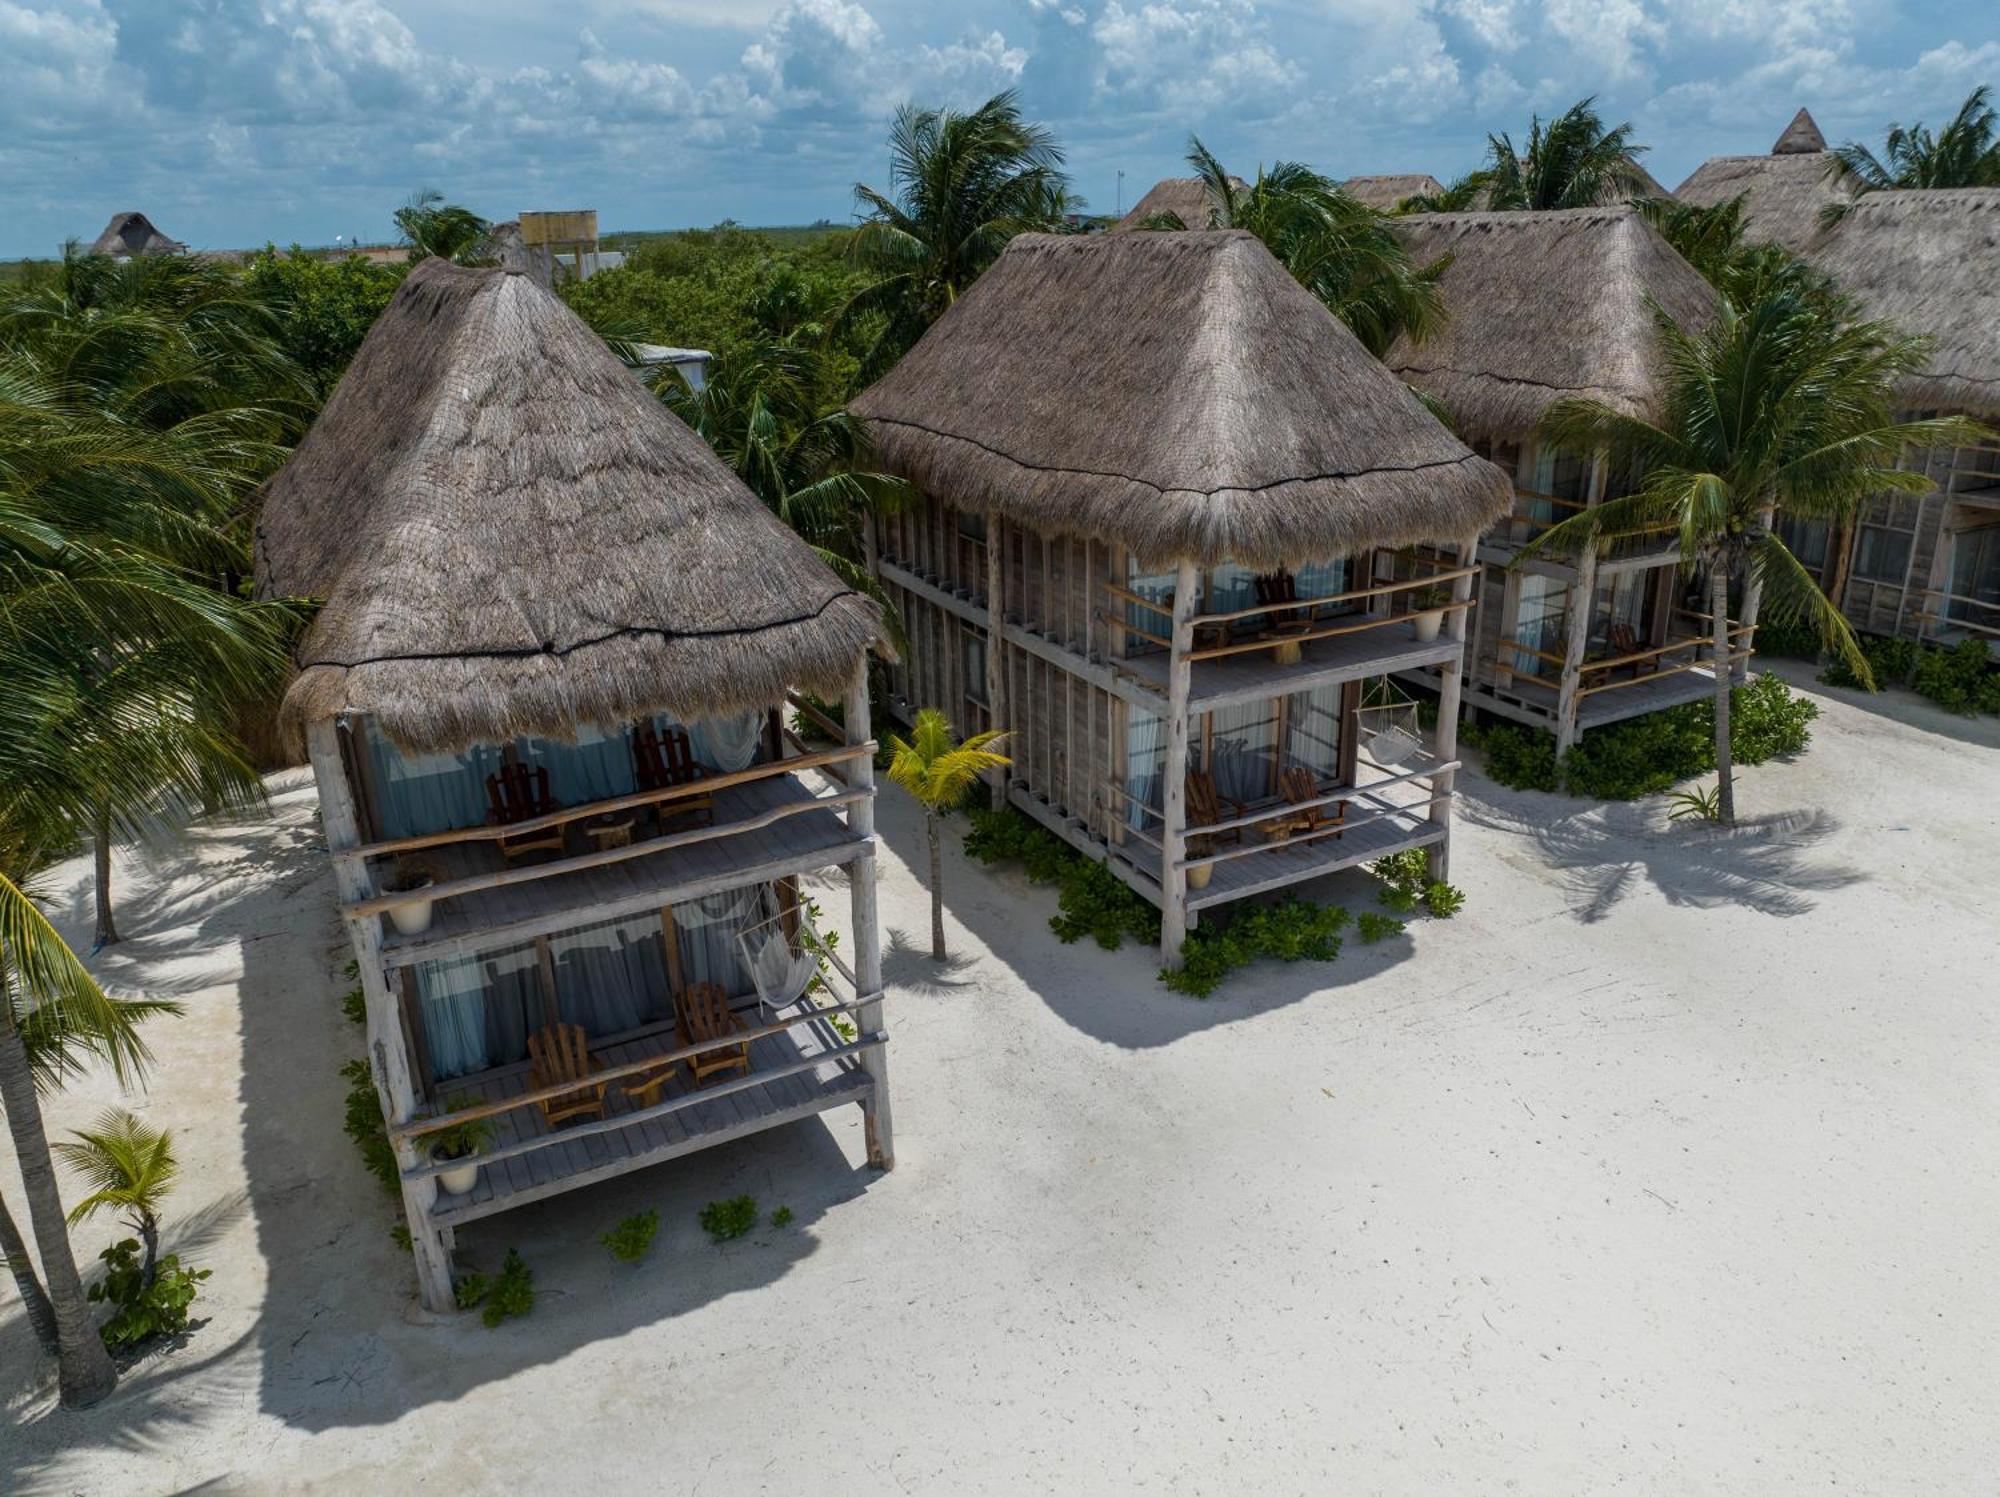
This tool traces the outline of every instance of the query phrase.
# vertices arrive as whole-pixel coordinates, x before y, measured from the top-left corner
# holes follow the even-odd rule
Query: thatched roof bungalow
[[[1112,231],[1127,231],[1145,226],[1150,219],[1168,216],[1178,220],[1184,229],[1205,230],[1210,226],[1213,207],[1205,180],[1199,177],[1162,179],[1149,189],[1127,213],[1111,226]],[[1249,184],[1240,178],[1231,175],[1228,180],[1236,191],[1247,190]]]
[[[1905,381],[1899,395],[1909,407],[1969,412],[1989,417],[2000,413],[2000,187],[1943,190],[1900,190],[1872,193],[1859,198],[1809,253],[1809,258],[1858,299],[1869,314],[1889,321],[1905,332],[1934,341],[1925,368]]]
[[[1347,193],[1378,212],[1394,213],[1403,201],[1411,197],[1433,195],[1443,191],[1443,184],[1428,173],[1360,175],[1348,178],[1341,184]]]
[[[133,210],[113,214],[104,230],[92,244],[89,254],[124,259],[184,253],[187,248],[185,243],[170,238],[155,227],[143,212]]]
[[[407,276],[291,461],[265,488],[255,533],[262,593],[325,600],[301,642],[282,717],[306,732],[341,906],[362,982],[374,1079],[389,1128],[423,1304],[453,1309],[452,1239],[468,1222],[851,1102],[862,1107],[870,1163],[891,1163],[874,885],[872,758],[864,656],[883,628],[876,605],[835,576],[551,294],[525,275],[428,259]],[[859,1030],[838,1035],[805,987],[816,971],[796,880],[845,867],[852,892],[853,954],[818,973]],[[842,700],[842,723],[818,716],[836,747],[788,753],[782,706],[794,685]],[[472,1159],[432,1157],[437,1131],[476,1121],[492,1135]]]
[[[851,404],[871,425],[882,464],[957,507],[994,511],[1033,530],[1073,532],[1124,546],[1143,559],[1235,560],[1258,564],[1477,533],[1506,507],[1503,479],[1456,440],[1246,231],[1229,230],[1089,237],[1022,235],[889,374]]]
[[[1794,251],[1803,250],[1820,232],[1821,215],[1830,206],[1853,200],[1856,186],[1828,145],[1808,112],[1802,108],[1766,155],[1714,157],[1703,163],[1676,189],[1675,198],[1696,206],[1712,206],[1744,196],[1744,236],[1752,243],[1775,243]]]
[[[1531,431],[1551,404],[1570,395],[1594,398],[1630,414],[1657,415],[1660,391],[1654,360],[1654,303],[1685,328],[1704,325],[1715,315],[1715,292],[1632,207],[1607,207],[1546,212],[1423,214],[1398,218],[1393,229],[1418,264],[1450,259],[1438,282],[1448,317],[1444,327],[1420,344],[1401,338],[1384,356],[1387,367],[1447,406],[1461,435],[1477,439],[1516,438]]]
[[[432,258],[414,269],[374,327],[312,430],[264,493],[255,544],[264,591],[326,600],[298,648],[300,675],[285,700],[286,720],[299,723],[347,712],[369,712],[398,744],[431,752],[526,734],[566,736],[580,723],[625,721],[660,711],[689,718],[773,703],[793,684],[833,694],[881,628],[876,605],[837,579],[682,422],[661,406],[575,315],[525,275],[463,268]]]
[[[1458,679],[1476,536],[1509,505],[1507,477],[1456,440],[1252,235],[1237,229],[1018,238],[888,374],[851,404],[875,438],[878,463],[921,489],[925,502],[877,527],[876,568],[908,618],[913,658],[891,684],[908,705],[940,705],[961,721],[1009,729],[1013,767],[997,790],[1162,909],[1162,959],[1178,964],[1184,932],[1201,910],[1399,851],[1428,848],[1441,869],[1448,839]],[[1359,775],[1361,682],[1407,667],[1441,672],[1436,757],[1418,769]]]

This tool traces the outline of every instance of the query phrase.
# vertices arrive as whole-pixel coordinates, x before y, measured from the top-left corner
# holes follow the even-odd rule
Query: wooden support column
[[[1762,578],[1753,569],[1746,576],[1739,614],[1739,621],[1746,631],[1755,630],[1761,606]],[[1745,658],[1735,661],[1730,668],[1733,683],[1741,684],[1748,679],[1748,661],[1746,649]],[[1775,507],[1767,504],[1758,511],[1757,524],[1761,531],[1768,532],[1774,523]],[[1744,646],[1754,642],[1754,635],[1747,631],[1742,637]],[[1732,654],[1744,649],[1733,637],[1731,642]]]
[[[1439,763],[1448,765],[1457,759],[1457,744],[1466,658],[1467,620],[1473,610],[1461,606],[1447,614],[1446,635],[1458,644],[1457,654],[1442,666],[1434,751]],[[1431,879],[1448,881],[1450,866],[1450,829],[1456,770],[1446,769],[1430,777],[1430,822],[1445,833],[1445,839],[1428,847],[1427,861]],[[1466,575],[1453,580],[1452,597],[1455,604],[1470,601],[1474,586],[1483,582],[1483,575]],[[1456,568],[1471,567],[1479,546],[1477,534],[1459,543]]]
[[[1557,752],[1559,756],[1573,746],[1579,735],[1577,723],[1581,666],[1586,651],[1594,604],[1598,547],[1594,541],[1577,559],[1567,622],[1565,657],[1559,687],[1557,718]],[[1595,507],[1602,493],[1608,462],[1601,451],[1593,460],[1587,480],[1586,507]]]
[[[1001,732],[1008,729],[1007,675],[1005,654],[1006,578],[1004,543],[1005,522],[997,511],[989,510],[987,516],[987,555],[986,602],[987,606],[986,683],[990,727]],[[1009,768],[1003,764],[988,772],[993,806],[1000,807],[1007,803]]]
[[[1162,928],[1161,955],[1164,966],[1177,970],[1182,964],[1182,944],[1192,923],[1186,904],[1186,871],[1180,865],[1185,855],[1185,785],[1188,763],[1192,633],[1192,618],[1199,605],[1197,568],[1185,558],[1178,565],[1173,602],[1171,644],[1168,671],[1168,727],[1164,773],[1161,843]]]
[[[371,1071],[385,1116],[391,1123],[407,1123],[416,1112],[417,1092],[396,1004],[383,967],[381,917],[361,914],[344,920],[356,957],[364,992],[367,1042]],[[337,855],[362,845],[357,809],[343,760],[340,729],[334,719],[321,719],[308,728],[308,749],[318,788],[324,833],[334,861],[337,894],[342,905],[357,903],[375,894],[364,863]],[[433,1225],[429,1209],[438,1192],[434,1179],[402,1181],[401,1194],[411,1238],[420,1298],[426,1310],[441,1313],[456,1310],[450,1261],[450,1231]],[[396,1164],[404,1171],[420,1163],[413,1145],[406,1140],[394,1144]]]
[[[860,996],[881,991],[883,981],[877,903],[877,870],[875,854],[874,805],[872,795],[850,803],[846,811],[851,831],[869,842],[867,853],[848,864],[853,941],[853,968]],[[861,1053],[861,1064],[874,1083],[863,1105],[865,1145],[869,1164],[885,1171],[893,1168],[893,1132],[886,1046],[875,1046]],[[866,655],[858,661],[846,692],[843,716],[849,745],[866,744],[871,735]],[[851,788],[873,792],[874,764],[864,756],[846,764]],[[884,1031],[883,1006],[879,999],[858,1009],[855,1019],[863,1035]]]

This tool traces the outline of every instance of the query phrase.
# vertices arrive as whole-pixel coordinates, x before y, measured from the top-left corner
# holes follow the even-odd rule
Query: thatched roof
[[[1477,533],[1509,505],[1506,477],[1464,447],[1246,231],[1020,237],[885,377],[852,402],[874,431],[879,462],[950,504],[995,511],[1039,531],[1095,537],[1130,548],[1143,562],[1239,560],[1257,566]]]
[[[1827,152],[1828,147],[1826,139],[1806,108],[1801,107],[1774,144],[1770,154],[1776,156]]]
[[[1552,403],[1569,396],[1590,397],[1630,414],[1655,417],[1660,411],[1653,302],[1686,328],[1705,326],[1716,313],[1713,288],[1630,206],[1555,211],[1410,215],[1393,220],[1394,231],[1420,265],[1451,257],[1439,281],[1447,322],[1420,346],[1401,338],[1384,357],[1389,368],[1445,405],[1468,438],[1516,438],[1532,429]]]
[[[373,712],[392,739],[413,750],[449,750],[526,733],[565,737],[580,723],[615,723],[660,711],[688,717],[772,704],[788,685],[835,691],[880,629],[877,607],[841,582],[556,298],[519,273],[460,268],[434,257],[415,267],[371,330],[331,399],[287,466],[266,485],[255,539],[260,592],[326,600],[296,652],[301,672],[284,701],[288,727],[348,711]]]
[[[1401,174],[1365,175],[1350,177],[1342,185],[1348,193],[1370,207],[1386,213],[1395,211],[1402,201],[1413,196],[1436,194],[1443,190],[1443,184],[1426,172]]]
[[[119,258],[165,255],[185,252],[187,244],[167,237],[153,225],[144,213],[134,210],[114,214],[89,251],[91,255]]]
[[[1924,370],[1901,385],[1898,398],[1915,409],[1942,408],[2000,415],[2000,237],[2000,187],[1945,190],[1894,190],[1866,194],[1814,245],[1809,258],[1858,299],[1870,315],[1890,321],[1905,333],[1929,337],[1935,345]]]
[[[1111,227],[1113,231],[1137,229],[1148,219],[1160,214],[1173,214],[1187,229],[1206,230],[1209,226],[1213,206],[1204,179],[1197,177],[1162,179],[1146,192],[1133,207]],[[1231,175],[1228,180],[1233,188],[1239,191],[1247,190],[1249,184],[1240,178]]]
[[[1818,235],[1822,211],[1831,204],[1846,202],[1855,197],[1855,183],[1837,161],[1808,112],[1802,107],[1767,155],[1718,157],[1707,160],[1679,186],[1674,196],[1684,202],[1709,208],[1739,196],[1745,197],[1743,224],[1746,239],[1753,243],[1772,243],[1799,252]]]

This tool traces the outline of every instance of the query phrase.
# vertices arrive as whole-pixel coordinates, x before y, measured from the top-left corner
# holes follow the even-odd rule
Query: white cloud
[[[1273,101],[1268,92],[1293,89],[1303,80],[1301,70],[1274,49],[1250,0],[1144,0],[1130,8],[1121,0],[1109,0],[1089,30],[1100,52],[1096,80],[1099,94],[1113,98],[1123,107],[1174,110],[1188,116],[1227,101],[1249,113],[1266,112]]]

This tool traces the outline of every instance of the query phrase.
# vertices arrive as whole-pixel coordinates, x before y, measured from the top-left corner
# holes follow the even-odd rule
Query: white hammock
[[[787,936],[784,915],[775,916],[739,933],[737,938],[762,1005],[774,1014],[797,1002],[817,975],[819,966],[816,935],[811,930],[803,907],[795,913],[796,935]]]
[[[1417,703],[1412,699],[1384,701],[1359,707],[1353,713],[1357,744],[1373,764],[1386,769],[1398,766],[1422,749],[1424,744]],[[1394,690],[1384,681],[1384,694]]]

